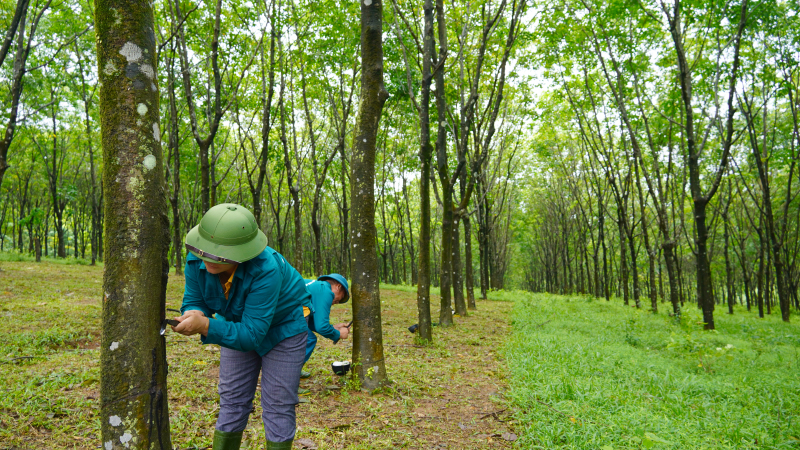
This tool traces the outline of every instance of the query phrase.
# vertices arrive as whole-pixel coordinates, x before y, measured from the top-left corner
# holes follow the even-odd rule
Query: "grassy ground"
[[[545,295],[530,295],[516,302],[514,315],[514,334],[508,345],[507,358],[512,377],[510,394],[516,407],[517,428],[521,434],[519,447],[529,449],[761,449],[800,448],[800,326],[782,323],[778,314],[763,319],[739,309],[732,317],[717,309],[716,332],[703,332],[699,312],[687,304],[683,320],[678,322],[664,314],[655,315],[613,302]]]
[[[628,449],[800,449],[800,326],[782,323],[776,315],[762,320],[742,310],[731,316],[718,309],[716,332],[703,332],[699,313],[688,304],[682,321],[603,301],[584,298],[502,292],[492,294],[493,301],[479,302],[479,310],[449,329],[435,328],[435,344],[419,348],[406,328],[416,320],[414,287],[382,285],[384,342],[391,385],[379,393],[363,394],[351,380],[331,375],[330,361],[349,359],[352,348],[347,340],[335,346],[323,339],[309,364],[313,376],[302,385],[312,391],[298,407],[297,449],[303,443],[323,449],[421,448]],[[0,449],[86,449],[98,446],[97,409],[101,268],[50,261],[9,260],[0,254],[0,425]],[[209,446],[217,409],[218,348],[198,345],[197,339],[168,334],[170,426],[175,449],[199,449]],[[258,402],[246,433],[246,448],[264,448]],[[184,280],[171,275],[167,306],[178,307]],[[334,307],[332,322],[349,321],[349,305]]]
[[[382,286],[384,340],[387,371],[394,383],[379,393],[363,393],[349,378],[332,376],[330,362],[350,358],[352,346],[347,340],[335,345],[322,339],[309,364],[313,376],[301,384],[312,391],[298,407],[298,433],[295,447],[367,449],[380,448],[509,448],[516,437],[509,419],[506,370],[501,352],[510,332],[509,316],[514,303],[503,301],[479,301],[479,310],[464,318],[456,318],[457,326],[447,329],[435,328],[434,345],[418,347],[406,328],[417,321],[414,288]],[[0,416],[0,449],[88,449],[99,447],[98,426],[99,350],[102,268],[48,261],[41,263],[0,255]],[[199,345],[198,340],[168,332],[169,392],[170,424],[175,449],[199,449],[209,447],[217,410],[218,347]],[[264,448],[258,401],[246,432],[244,448]],[[168,286],[168,307],[179,307],[184,279],[172,275]],[[332,322],[349,321],[349,304],[333,308]]]

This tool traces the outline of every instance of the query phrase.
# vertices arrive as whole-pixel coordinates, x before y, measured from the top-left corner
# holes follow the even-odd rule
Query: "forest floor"
[[[667,449],[800,449],[800,324],[794,311],[791,324],[782,322],[778,310],[762,319],[738,305],[733,316],[717,308],[715,331],[704,331],[700,312],[688,303],[680,319],[623,305],[618,298],[609,302],[588,297],[504,292],[494,293],[467,317],[457,317],[455,327],[434,329],[434,344],[420,347],[406,328],[417,320],[414,288],[403,286],[381,287],[384,346],[390,385],[374,393],[363,392],[351,378],[332,375],[330,362],[350,359],[352,347],[348,339],[334,345],[323,338],[308,365],[313,375],[300,384],[311,391],[297,408],[298,428],[295,449],[450,449],[495,448],[612,450]],[[98,449],[98,412],[101,268],[55,262],[6,261],[0,258],[0,449]],[[218,347],[200,345],[197,339],[168,332],[169,402],[173,448],[198,450],[209,448],[217,412]],[[264,438],[258,394],[242,448],[263,449]],[[168,307],[180,306],[183,278],[172,275],[168,288]],[[333,307],[332,323],[350,320],[350,304]]]
[[[478,310],[465,317],[455,317],[456,326],[446,329],[434,328],[434,344],[418,347],[407,327],[416,322],[416,297],[411,287],[387,287],[381,290],[385,358],[391,384],[374,393],[363,392],[351,378],[334,376],[329,366],[333,360],[350,360],[352,347],[348,339],[336,345],[322,338],[308,365],[313,375],[300,384],[311,391],[297,408],[298,431],[294,448],[327,449],[423,448],[427,449],[510,448],[516,439],[507,389],[507,372],[503,350],[510,331],[511,301],[479,301]],[[56,262],[0,261],[0,387],[0,449],[91,449],[99,447],[98,406],[102,268]],[[201,346],[197,338],[168,333],[169,401],[172,443],[175,449],[209,449],[218,406],[218,346]],[[264,435],[258,394],[242,448],[264,448]],[[178,308],[182,299],[183,277],[170,275],[166,306]],[[350,303],[332,308],[332,323],[350,321]],[[434,321],[439,298],[433,297]]]

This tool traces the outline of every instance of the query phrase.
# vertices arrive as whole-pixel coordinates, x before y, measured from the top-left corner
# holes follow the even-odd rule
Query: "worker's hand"
[[[349,330],[346,326],[346,324],[340,324],[335,327],[340,333],[340,339],[347,339],[349,335]]]
[[[172,330],[176,332],[187,336],[191,336],[199,333],[206,337],[209,326],[209,320],[200,310],[190,310],[175,319],[181,322],[178,326],[172,327]]]

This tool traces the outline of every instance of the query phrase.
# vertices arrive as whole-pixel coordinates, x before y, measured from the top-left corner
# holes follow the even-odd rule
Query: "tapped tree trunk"
[[[181,224],[179,208],[181,182],[180,175],[181,171],[180,158],[179,133],[179,122],[174,83],[173,57],[167,58],[168,64],[168,90],[169,108],[168,135],[168,151],[173,159],[171,168],[172,180],[172,191],[169,196],[169,200],[172,210],[173,223],[172,228],[173,233],[172,240],[172,246],[175,258],[174,261],[175,272],[178,276],[183,274],[182,254],[183,248],[183,237],[181,233]]]
[[[474,281],[473,268],[471,226],[469,215],[465,215],[462,220],[465,232],[464,242],[465,252],[465,278],[467,293],[467,304],[469,309],[473,310],[477,309],[475,300],[474,289]]]
[[[351,237],[353,314],[355,321],[352,358],[355,363],[355,371],[364,389],[372,390],[384,384],[387,380],[383,350],[375,219],[375,197],[374,192],[377,133],[383,106],[389,95],[383,84],[382,8],[381,0],[361,3],[361,95],[356,126],[351,168],[352,233]]]
[[[468,315],[466,301],[464,295],[464,286],[462,274],[462,265],[460,247],[460,236],[459,219],[457,215],[454,221],[452,231],[452,270],[453,296],[456,314],[465,317]]]
[[[439,320],[440,326],[445,327],[452,325],[453,321],[451,305],[453,234],[454,215],[453,190],[454,183],[450,178],[447,149],[447,124],[446,120],[447,114],[444,73],[447,54],[447,36],[443,0],[436,0],[436,16],[439,51],[438,55],[434,61],[436,68],[434,75],[436,82],[436,92],[435,96],[438,115],[437,125],[436,158],[439,180],[442,187],[442,239],[440,277],[440,303]]]
[[[101,85],[99,101],[104,166],[103,170],[105,218],[105,261],[101,351],[100,423],[103,449],[171,449],[166,384],[167,365],[165,339],[158,333],[164,316],[168,267],[167,256],[169,237],[159,127],[159,96],[157,87],[155,34],[152,4],[147,1],[116,1],[100,0],[95,3],[95,27],[97,34],[98,75]]]
[[[744,0],[740,7],[740,18],[733,41],[733,58],[730,75],[725,122],[722,140],[722,154],[716,171],[712,174],[713,180],[708,190],[704,192],[701,184],[702,180],[700,162],[705,149],[705,141],[695,129],[692,89],[693,85],[691,66],[687,58],[684,46],[685,36],[682,20],[682,2],[675,2],[671,11],[662,3],[663,11],[667,17],[677,59],[678,78],[683,109],[684,131],[686,138],[686,151],[690,191],[693,204],[693,214],[695,222],[695,246],[697,299],[703,313],[704,329],[709,330],[715,329],[713,313],[714,307],[710,262],[708,256],[708,242],[709,232],[706,220],[706,209],[717,190],[727,168],[733,139],[733,121],[736,110],[733,103],[736,92],[736,83],[739,65],[739,54],[742,34],[747,23],[748,9],[748,1]]]
[[[425,0],[423,8],[424,13],[423,50],[421,93],[419,114],[420,120],[420,147],[419,156],[421,165],[420,174],[420,220],[419,243],[419,257],[417,281],[418,331],[416,341],[421,342],[432,342],[432,323],[430,311],[431,255],[431,229],[430,192],[432,151],[430,143],[430,88],[432,80],[431,70],[433,49],[433,8],[431,0]]]

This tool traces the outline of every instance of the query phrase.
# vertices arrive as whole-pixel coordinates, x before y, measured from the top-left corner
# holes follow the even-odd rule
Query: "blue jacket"
[[[204,262],[193,255],[188,255],[185,268],[185,289],[181,312],[198,309],[210,318],[207,336],[200,338],[204,344],[215,344],[243,352],[254,350],[263,356],[282,340],[308,330],[301,306],[305,305],[313,310],[303,277],[276,251],[267,247],[261,254],[237,266],[227,301],[217,275],[207,273]]]
[[[335,296],[331,289],[330,283],[326,281],[318,281],[306,280],[306,286],[311,296],[311,302],[313,306],[310,319],[313,319],[314,329],[317,333],[337,343],[340,338],[340,332],[329,323],[332,304]]]

